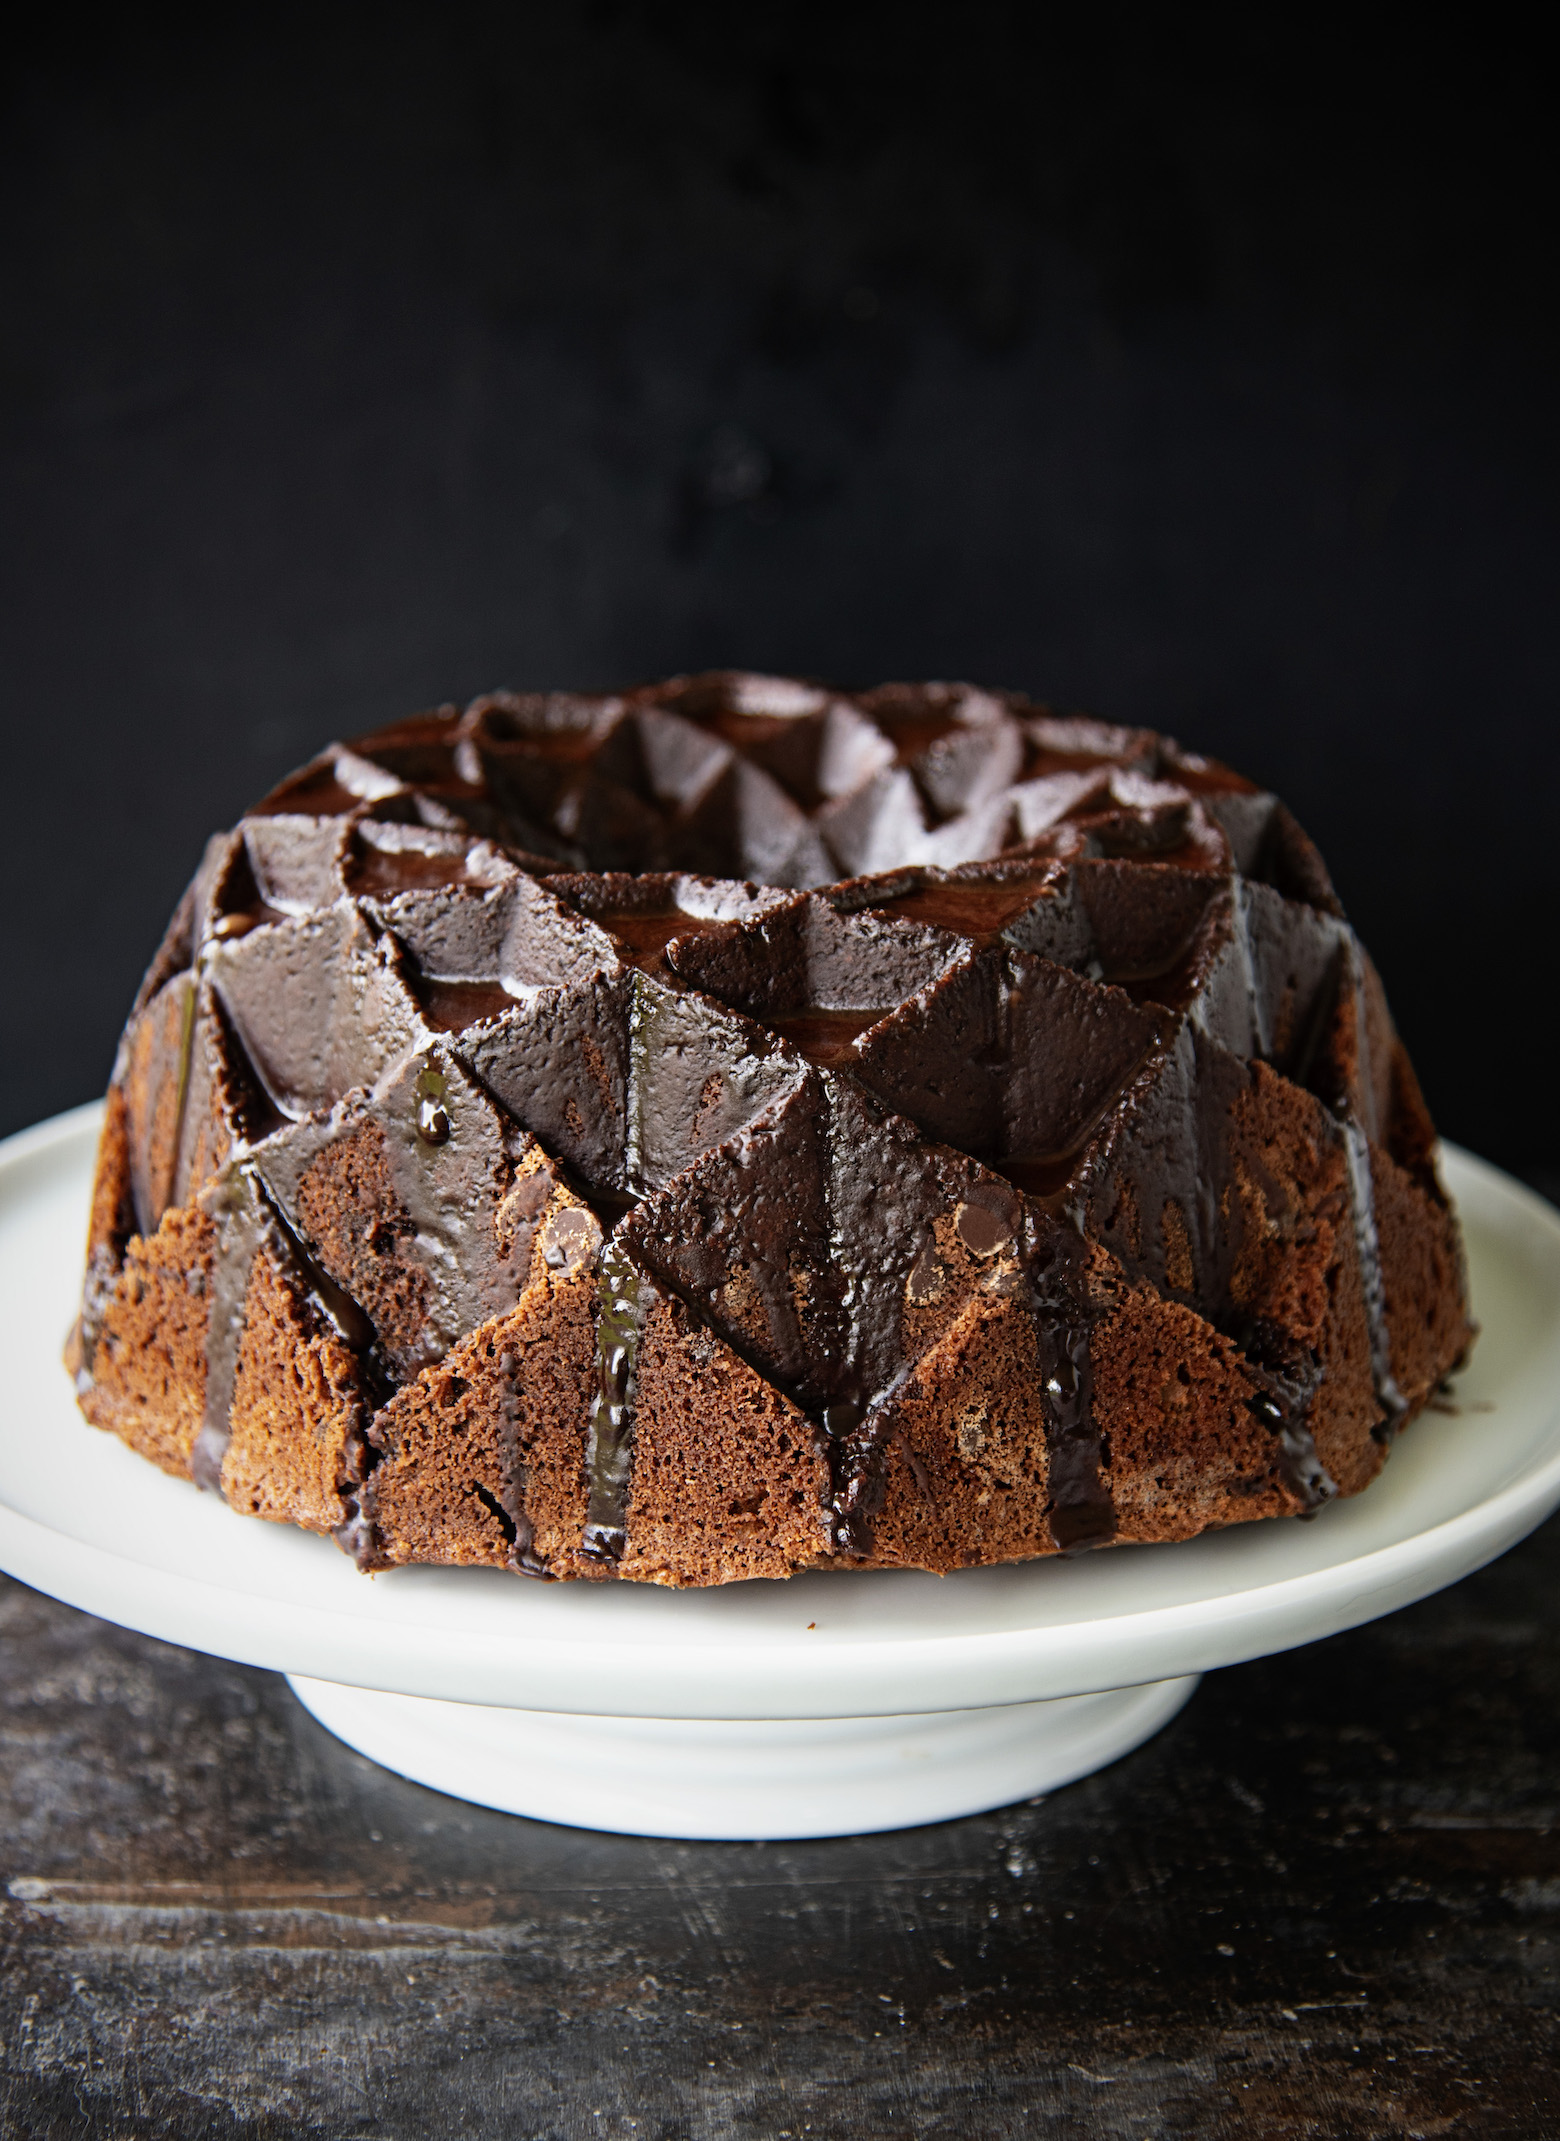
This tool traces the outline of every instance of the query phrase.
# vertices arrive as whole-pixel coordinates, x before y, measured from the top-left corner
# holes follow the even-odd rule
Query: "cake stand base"
[[[327,1730],[377,1763],[453,1797],[558,1824],[637,1835],[712,1840],[808,1838],[881,1831],[946,1820],[1026,1799],[1089,1774],[1141,1745],[1181,1709],[1197,1685],[1197,1674],[1132,1688],[982,1709],[859,1719],[728,1721],[611,1718],[478,1706],[355,1688],[289,1674],[293,1693]]]

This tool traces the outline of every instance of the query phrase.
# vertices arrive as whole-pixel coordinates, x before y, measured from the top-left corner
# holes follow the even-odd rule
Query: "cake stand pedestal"
[[[1560,1504],[1560,1216],[1493,1168],[1448,1149],[1444,1170],[1463,1217],[1480,1342],[1450,1405],[1417,1421],[1369,1491],[1308,1521],[1250,1524],[1183,1543],[931,1577],[912,1572],[822,1573],[690,1593],[636,1585],[537,1585],[492,1570],[411,1568],[364,1579],[327,1540],[236,1516],[215,1497],[164,1475],[80,1418],[58,1354],[77,1299],[98,1109],[59,1118],[0,1147],[0,1568],[77,1607],[164,1640],[286,1673],[298,1697],[326,1728],[377,1762],[454,1797],[572,1825],[686,1838],[782,1838],[882,1830],[984,1810],[1054,1788],[1127,1753],[1173,1717],[1205,1670],[1278,1652],[1368,1621],[1452,1582],[1506,1550]]]
[[[683,1839],[781,1839],[870,1832],[926,1824],[1027,1799],[1088,1774],[1143,1744],[1180,1710],[1197,1686],[1197,1675],[1126,1689],[987,1708],[868,1718],[727,1720],[588,1717],[464,1704],[350,1688],[293,1674],[288,1682],[304,1706],[332,1733],[382,1766],[445,1793],[498,1809],[575,1826]]]

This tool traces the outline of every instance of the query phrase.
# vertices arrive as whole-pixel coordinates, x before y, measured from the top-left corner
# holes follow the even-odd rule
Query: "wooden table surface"
[[[474,1809],[394,1778],[332,1740],[279,1680],[129,1634],[9,1583],[1,1593],[5,1890],[0,1899],[0,2127],[7,2137],[633,2136],[642,2141],[791,2136],[1540,2136],[1560,2133],[1560,2041],[1555,2010],[1560,1898],[1560,1519],[1492,1568],[1380,1624],[1270,1661],[1214,1674],[1158,1740],[1085,1783],[989,1816],[884,1837],[764,1846],[643,1841],[572,1831]]]

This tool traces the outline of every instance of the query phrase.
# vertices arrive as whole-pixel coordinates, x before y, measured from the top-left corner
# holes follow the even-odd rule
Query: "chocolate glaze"
[[[1254,1321],[1237,1300],[1232,1286],[1245,1238],[1245,1199],[1237,1192],[1239,1168],[1276,1202],[1278,1191],[1255,1144],[1237,1141],[1234,1125],[1252,1076],[1244,1062],[1186,1022],[1150,1058],[1097,1132],[1065,1185],[1051,1200],[1080,1234],[1107,1247],[1130,1277],[1147,1279],[1166,1295],[1183,1300],[1241,1345],[1263,1397],[1256,1415],[1280,1438],[1285,1476],[1309,1506],[1337,1491],[1316,1460],[1307,1416],[1320,1380],[1320,1365],[1275,1328]]]
[[[640,1204],[622,1223],[621,1236],[635,1257],[696,1308],[724,1340],[806,1409],[830,1436],[836,1540],[841,1552],[866,1552],[890,1403],[913,1363],[903,1324],[906,1300],[919,1307],[934,1294],[924,1280],[927,1246],[939,1222],[951,1224],[973,1267],[959,1283],[935,1289],[941,1320],[951,1322],[998,1246],[1018,1241],[1022,1202],[1007,1183],[963,1156],[919,1139],[910,1123],[880,1110],[848,1080],[810,1069],[776,1104]]]
[[[1347,1120],[1341,1125],[1349,1164],[1353,1219],[1369,1329],[1373,1376],[1377,1397],[1383,1413],[1381,1432],[1390,1435],[1408,1407],[1392,1371],[1391,1336],[1386,1313],[1386,1303],[1375,1214],[1373,1178],[1369,1142],[1357,1124]]]
[[[250,911],[262,906],[276,914],[306,915],[331,904],[343,886],[344,859],[359,843],[346,824],[330,818],[291,812],[253,818],[245,823],[241,847],[232,855],[212,896],[212,912],[218,916]]]
[[[767,1024],[810,1062],[823,1067],[839,1066],[856,1060],[861,1037],[880,1023],[883,1016],[880,1010],[833,1009],[815,1009],[780,1015],[771,1014]]]
[[[1090,1341],[1099,1312],[1088,1287],[1088,1245],[1070,1228],[1025,1204],[1003,1184],[987,1182],[956,1208],[955,1225],[959,1238],[975,1257],[996,1259],[984,1290],[1021,1296],[1034,1322],[1047,1456],[1047,1526],[1057,1551],[1071,1555],[1110,1544],[1116,1536],[1116,1516],[1108,1482],[1108,1458],[1094,1416]],[[861,1559],[874,1549],[873,1522],[882,1506],[887,1455],[893,1439],[891,1404],[900,1377],[895,1379],[863,1416],[823,1423],[831,1432],[833,1540],[836,1551]],[[905,1453],[914,1468],[914,1452],[905,1444]]]
[[[1034,1324],[1039,1354],[1048,1457],[1048,1526],[1056,1548],[1069,1555],[1112,1543],[1117,1519],[1104,1470],[1105,1453],[1093,1414],[1093,1380],[1089,1347],[1095,1316],[1087,1285],[1088,1246],[1071,1229],[1048,1222],[1031,1210],[1026,1213],[1021,1274]]]
[[[398,1382],[440,1358],[468,1331],[513,1307],[526,1280],[534,1221],[523,1214],[510,1194],[516,1169],[532,1148],[446,1049],[432,1039],[401,1058],[370,1090],[356,1089],[329,1110],[278,1131],[255,1155],[268,1190],[327,1274],[372,1309],[383,1359]],[[367,1179],[379,1206],[367,1232],[356,1214]]]
[[[230,1436],[229,1424],[243,1333],[245,1307],[253,1262],[263,1248],[281,1270],[291,1274],[314,1309],[352,1349],[367,1357],[374,1347],[374,1329],[361,1308],[310,1258],[267,1189],[252,1154],[234,1161],[201,1195],[201,1206],[216,1223],[217,1247],[212,1281],[208,1289],[207,1378],[202,1424],[192,1450],[191,1467],[197,1485],[221,1492],[221,1471]]]
[[[499,822],[509,844],[583,867],[647,872],[677,866],[777,885],[811,886],[893,861],[893,846],[935,865],[973,860],[1075,821],[1090,851],[1133,851],[1177,841],[1191,867],[1229,849],[1211,806],[1251,792],[1238,777],[1146,733],[1054,718],[1016,698],[957,687],[899,687],[849,698],[785,681],[732,675],[687,679],[595,701],[568,695],[490,695],[459,716],[427,717],[323,757],[274,797],[271,808],[390,812],[402,803],[440,801],[452,817],[486,832]],[[366,759],[381,769],[378,791],[362,769]]]
[[[356,825],[340,853],[339,873],[346,890],[362,897],[392,898],[406,892],[474,886],[482,890],[502,883],[514,873],[498,852],[484,843],[474,844],[464,833],[364,820]]]
[[[418,980],[417,995],[423,1017],[432,1029],[443,1033],[458,1034],[502,1017],[513,1008],[515,998],[498,982]]]
[[[625,1155],[628,1137],[628,1020],[633,991],[626,976],[600,976],[572,986],[537,988],[506,1012],[459,1037],[462,1061],[493,1100],[595,1189],[626,1189]]]
[[[507,1350],[500,1357],[499,1368],[505,1389],[500,1408],[500,1435],[503,1470],[503,1485],[500,1505],[495,1512],[506,1531],[509,1544],[508,1566],[519,1573],[541,1580],[551,1580],[552,1572],[536,1550],[534,1528],[526,1507],[524,1468],[519,1439],[520,1401],[518,1387],[520,1364],[518,1356]]]
[[[370,1084],[418,1039],[421,1028],[404,955],[392,937],[377,938],[364,915],[343,900],[317,914],[258,928],[235,942],[209,945],[205,968],[265,1092],[282,1115],[297,1119],[331,1106],[355,1086]]]
[[[364,1571],[385,1567],[387,1559],[373,1515],[372,1492],[372,1470],[378,1455],[368,1436],[364,1420],[360,1417],[346,1434],[343,1455],[343,1471],[336,1484],[346,1515],[331,1534],[336,1544]]]
[[[684,981],[750,1015],[768,1020],[818,1011],[887,1012],[945,972],[962,950],[958,938],[867,912],[844,916],[826,899],[803,895],[718,934],[680,941],[670,948],[667,961]]]
[[[547,879],[548,890],[573,909],[601,925],[610,935],[621,961],[668,981],[678,965],[673,948],[686,939],[727,935],[736,924],[787,902],[781,891],[682,873],[652,873],[638,876],[607,872],[601,875],[553,875]]]
[[[582,1549],[587,1558],[611,1569],[621,1558],[626,1538],[625,1525],[633,1455],[633,1413],[640,1334],[655,1293],[620,1241],[616,1238],[607,1241],[599,1260],[599,1307],[597,1325],[597,1387],[591,1408],[586,1457],[589,1497]]]

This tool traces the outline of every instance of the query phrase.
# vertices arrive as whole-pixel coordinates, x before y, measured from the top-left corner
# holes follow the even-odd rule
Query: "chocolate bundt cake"
[[[1377,979],[1304,832],[1271,793],[1153,733],[1057,717],[1022,698],[938,683],[842,694],[787,679],[717,673],[607,697],[490,695],[327,750],[210,845],[133,1005],[107,1100],[72,1366],[86,1418],[246,1512],[332,1534],[368,1569],[413,1562],[488,1564],[535,1575],[707,1585],[825,1565],[955,1569],[1300,1512],[1361,1489],[1471,1340],[1457,1225],[1436,1175],[1433,1130]]]

